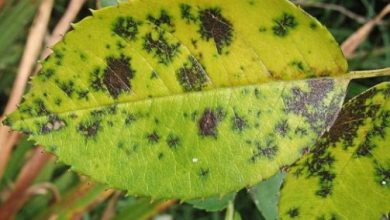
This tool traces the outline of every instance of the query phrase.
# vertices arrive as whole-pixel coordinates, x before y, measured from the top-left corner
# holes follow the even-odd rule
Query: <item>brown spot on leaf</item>
[[[232,118],[232,126],[233,130],[237,132],[241,132],[248,127],[248,123],[246,119],[242,116],[241,116],[238,114],[236,112]]]
[[[218,120],[216,114],[212,110],[208,109],[206,109],[203,114],[199,121],[199,130],[201,135],[204,136],[212,136],[216,137],[217,133]]]
[[[86,137],[89,138],[95,137],[100,129],[101,129],[100,122],[101,121],[92,121],[94,122],[90,122],[80,123],[77,129],[78,129],[79,132]]]
[[[185,63],[179,70],[178,68],[176,75],[179,82],[183,88],[183,90],[187,92],[190,91],[201,91],[205,85],[208,80],[208,78],[203,66],[192,56],[189,56],[189,62]]]
[[[200,16],[201,26],[199,31],[203,39],[209,40],[213,39],[216,45],[218,53],[221,54],[224,47],[228,46],[231,44],[233,37],[233,28],[231,22],[221,15],[221,8],[209,8],[199,12]]]
[[[131,89],[131,85],[130,80],[134,78],[135,70],[132,69],[130,64],[131,58],[122,55],[118,58],[111,57],[107,58],[107,67],[104,74],[103,82],[112,97],[116,99],[122,92],[129,92]]]
[[[149,143],[154,144],[158,143],[160,139],[160,136],[156,133],[158,132],[154,131],[153,132],[149,134],[146,136]]]
[[[114,21],[112,29],[113,32],[123,38],[127,40],[133,40],[135,39],[137,34],[138,34],[138,27],[141,23],[136,21],[134,18],[129,16],[127,17],[120,16]]]

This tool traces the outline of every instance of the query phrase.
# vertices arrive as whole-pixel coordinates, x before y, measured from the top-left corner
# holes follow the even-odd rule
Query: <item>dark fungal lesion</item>
[[[68,97],[72,97],[73,93],[74,95],[75,90],[75,86],[74,81],[70,80],[62,82],[58,80],[55,80],[55,81],[58,86]]]
[[[186,22],[187,23],[196,22],[196,20],[197,20],[195,15],[193,14],[192,10],[192,6],[191,6],[187,4],[181,4],[179,5],[181,13],[181,18],[185,20]]]
[[[136,21],[133,17],[129,16],[121,16],[117,18],[113,21],[112,27],[112,31],[117,35],[127,40],[131,41],[135,40],[137,35],[139,31],[139,27],[137,27],[143,23],[139,21]]]
[[[274,25],[272,28],[274,34],[279,37],[284,37],[288,35],[291,30],[296,28],[298,25],[298,24],[295,17],[291,14],[285,12],[284,14],[279,17],[273,20],[274,24]]]
[[[60,119],[58,115],[52,114],[53,115],[49,115],[48,118],[47,122],[43,123],[40,128],[40,132],[41,134],[45,134],[49,133],[53,131],[58,131],[65,127],[66,127],[67,123],[62,119]]]
[[[64,55],[64,53],[60,50],[56,49],[58,50],[54,50],[53,56],[55,61],[55,63],[57,66],[61,66],[62,64],[63,59]]]
[[[160,12],[160,15],[156,17],[152,15],[148,15],[147,18],[148,21],[152,23],[157,27],[161,27],[164,25],[172,29],[171,32],[175,31],[174,30],[174,25],[172,21],[172,17],[166,10],[162,9]]]
[[[374,174],[375,178],[375,182],[378,184],[382,187],[388,187],[390,190],[390,165],[386,167],[386,166],[383,165],[378,163],[379,162],[375,162],[375,172]]]
[[[293,113],[301,116],[305,118],[310,125],[311,129],[315,132],[319,134],[323,131],[323,127],[329,125],[333,122],[337,112],[340,108],[340,104],[343,99],[345,94],[344,91],[338,90],[334,87],[334,80],[330,79],[316,79],[312,80],[308,80],[307,84],[309,89],[308,91],[305,91],[299,87],[293,87],[287,95],[283,94],[284,107],[284,111],[288,113]],[[326,99],[330,93],[334,93],[333,97],[334,97],[330,103],[325,103]]]
[[[55,70],[51,68],[46,68],[41,71],[40,72],[38,75],[38,76],[42,81],[46,81],[50,79],[54,74],[55,76]]]
[[[102,72],[104,72],[99,67],[95,67],[90,74],[90,76],[89,83],[91,88],[95,91],[104,91],[103,80]]]
[[[283,120],[279,121],[276,125],[274,130],[279,134],[284,137],[287,135],[290,129],[288,122],[288,120]]]
[[[100,130],[102,129],[100,120],[92,120],[90,121],[82,122],[77,126],[77,130],[79,133],[87,138],[95,138]]]
[[[262,143],[260,142],[255,142],[255,149],[251,157],[250,156],[250,161],[254,163],[255,162],[263,158],[269,159],[270,160],[274,159],[279,151],[279,147],[276,144],[274,139],[276,139],[270,135],[270,137]]]
[[[164,153],[160,152],[161,153],[158,153],[157,157],[160,161],[161,160],[164,158]]]
[[[341,110],[337,118],[332,127],[331,131],[327,134],[330,144],[332,144],[341,141],[345,149],[353,146],[353,141],[357,134],[359,127],[364,124],[365,120],[362,119],[372,118],[375,117],[380,109],[380,105],[366,105],[366,100],[373,98],[377,93],[376,89],[371,89],[352,101],[346,104]],[[349,121],[351,123],[345,123],[345,121]]]
[[[204,68],[193,56],[189,56],[188,60],[181,68],[176,71],[176,76],[178,80],[184,91],[188,92],[193,91],[201,91],[205,86],[208,81],[208,77],[206,72]]]
[[[199,13],[200,24],[200,28],[199,32],[202,38],[208,41],[208,40],[213,39],[216,45],[217,50],[218,54],[222,54],[225,47],[230,46],[233,40],[233,26],[231,22],[223,16],[220,8],[214,7],[216,8],[210,8],[202,10]]]
[[[122,55],[118,58],[113,57],[109,57],[105,60],[107,61],[107,66],[104,72],[103,80],[102,81],[112,97],[115,99],[122,93],[131,91],[131,79],[133,79],[135,75],[135,70],[133,70],[130,63],[132,58]]]
[[[148,142],[148,143],[153,144],[157,144],[159,141],[161,137],[159,135],[156,131],[152,131],[154,132],[151,132],[147,134],[146,133],[146,138]]]
[[[143,47],[148,53],[153,55],[156,59],[157,58],[159,63],[167,65],[170,64],[177,55],[179,53],[179,49],[181,45],[179,42],[175,43],[169,43],[168,39],[166,38],[165,33],[162,29],[157,32],[151,32],[146,34],[143,38]]]
[[[204,110],[203,114],[199,120],[198,123],[199,132],[201,136],[205,137],[209,136],[210,137],[217,137],[218,132],[217,129],[219,121],[217,117],[217,113],[214,111],[208,108]]]
[[[137,118],[135,114],[130,113],[126,115],[125,121],[125,125],[128,126],[132,125],[135,121],[136,123]]]
[[[181,140],[180,139],[177,135],[171,134],[169,134],[166,140],[166,142],[169,147],[169,148],[174,149],[178,148],[181,144]]]
[[[299,208],[295,207],[290,209],[289,209],[287,213],[290,218],[298,218],[300,213],[299,212]]]
[[[76,92],[79,100],[82,100],[83,99],[87,101],[89,100],[89,91],[87,90],[79,90]]]
[[[312,30],[316,30],[318,28],[318,24],[315,22],[310,22],[309,26]]]
[[[244,116],[240,115],[239,114],[235,112],[232,118],[231,119],[232,123],[232,127],[233,131],[240,133],[244,131],[247,127],[248,129],[248,122],[245,118]]]
[[[324,198],[328,197],[333,192],[334,182],[336,175],[333,170],[334,168],[334,164],[336,160],[334,155],[328,150],[329,144],[329,140],[327,135],[324,138],[317,142],[316,146],[311,150],[311,156],[305,160],[304,165],[306,172],[307,178],[317,177],[319,180],[319,186],[315,193],[318,197]]]
[[[38,116],[44,116],[50,114],[50,112],[47,108],[45,103],[42,99],[38,98],[33,101],[33,108],[32,108],[34,113]]]
[[[367,133],[366,137],[363,142],[358,147],[355,153],[356,156],[359,157],[369,156],[370,157],[372,156],[372,152],[374,149],[378,147],[376,143],[374,143],[374,138],[379,138],[385,141],[386,135],[385,129],[390,127],[390,111],[381,111],[376,117],[377,120],[375,121],[372,129]]]
[[[207,168],[200,168],[200,169],[198,173],[199,177],[203,179],[206,179],[210,174],[210,170]]]

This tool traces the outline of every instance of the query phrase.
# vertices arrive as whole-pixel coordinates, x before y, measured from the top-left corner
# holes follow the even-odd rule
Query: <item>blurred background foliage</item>
[[[197,209],[192,205],[175,201],[151,201],[150,199],[129,197],[123,192],[108,189],[104,186],[94,183],[70,170],[67,166],[56,161],[53,157],[43,167],[28,189],[29,194],[26,201],[14,218],[19,219],[81,219],[158,219],[162,220],[177,219],[196,219],[209,220],[226,219],[225,207],[235,211],[232,215],[236,220],[240,214],[242,219],[263,219],[262,215],[254,202],[256,195],[247,192],[246,188],[235,196],[233,209],[233,204],[230,200],[222,201],[213,200],[204,205],[201,201],[195,201]],[[39,4],[40,0],[0,0],[0,111],[3,111],[10,94],[26,41],[26,37]],[[338,0],[304,1],[294,1],[301,4],[303,8],[329,28],[340,44],[350,36],[371,18],[375,17],[389,2],[388,0]],[[377,26],[349,60],[350,70],[378,69],[390,66],[390,21],[387,17]],[[6,168],[3,177],[0,177],[0,206],[15,188],[15,181],[25,165],[33,155],[33,144],[23,137],[14,149]],[[116,4],[117,0],[88,0],[77,17],[76,22],[91,14],[89,10],[109,5]],[[66,9],[69,1],[65,0],[56,0],[52,13],[49,25],[49,32],[54,28]],[[354,81],[350,87],[349,98],[381,81],[390,79],[382,79]],[[339,10],[345,9],[357,16],[352,18]],[[206,209],[213,207],[212,212],[200,209],[203,204]]]

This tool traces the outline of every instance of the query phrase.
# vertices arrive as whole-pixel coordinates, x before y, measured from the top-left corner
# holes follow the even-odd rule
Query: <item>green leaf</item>
[[[377,86],[347,103],[343,108],[339,117],[330,131],[316,144],[311,153],[302,158],[289,172],[282,189],[280,203],[280,214],[282,219],[298,218],[303,219],[385,219],[389,217],[390,197],[390,156],[389,152],[390,134],[390,83],[386,82]]]
[[[117,5],[122,2],[126,2],[126,0],[98,0],[99,3],[101,7],[105,7],[110,6]]]
[[[43,65],[43,70],[32,82],[33,86],[18,110],[6,119],[6,123],[15,129],[31,135],[31,139],[42,145],[76,170],[112,187],[127,190],[130,195],[144,195],[156,198],[179,198],[185,200],[226,194],[257,183],[261,180],[272,176],[283,166],[293,163],[332,123],[343,102],[350,76],[330,77],[346,73],[347,67],[346,62],[336,42],[322,25],[286,0],[240,1],[168,1],[146,0],[106,8],[94,12],[92,17],[84,19],[53,48],[54,53]],[[316,76],[323,77],[304,80]]]
[[[286,173],[284,172],[280,172],[275,175],[269,179],[261,182],[256,185],[248,190],[249,193],[256,206],[263,216],[268,220],[273,220],[278,219],[278,211],[279,191]]]
[[[221,211],[222,210],[226,208],[229,204],[230,201],[231,203],[234,199],[236,195],[236,193],[231,193],[221,197],[212,197],[204,199],[192,200],[186,202],[192,205],[196,208],[205,210],[211,212]]]
[[[171,201],[162,201],[164,200],[151,202],[149,199],[145,198],[141,198],[137,199],[133,198],[128,198],[127,201],[122,202],[124,207],[122,207],[119,211],[118,209],[118,214],[112,219],[115,220],[129,220],[127,219],[136,220],[140,220],[151,219],[159,213],[161,208],[162,207],[170,205]]]

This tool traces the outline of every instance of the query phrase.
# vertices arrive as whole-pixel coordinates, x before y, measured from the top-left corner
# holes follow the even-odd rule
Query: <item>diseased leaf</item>
[[[191,204],[192,205],[196,208],[205,210],[211,212],[221,211],[227,207],[229,203],[233,201],[236,195],[236,193],[231,193],[221,197],[212,197],[204,199],[200,199],[187,201],[187,203]]]
[[[241,1],[199,1],[185,0],[167,1],[145,0],[102,9],[76,25],[54,49],[54,54],[44,63],[42,72],[32,80],[33,86],[18,111],[7,118],[6,123],[15,129],[30,134],[32,139],[42,145],[76,170],[113,187],[127,190],[130,195],[145,195],[157,198],[169,198],[192,199],[226,194],[254,184],[275,174],[281,167],[293,163],[332,123],[342,104],[349,77],[330,78],[336,75],[346,73],[346,63],[335,41],[321,24],[285,0]],[[317,76],[330,76],[305,80]]]
[[[266,220],[274,220],[278,219],[278,211],[279,191],[286,173],[281,171],[267,180],[261,182],[256,185],[248,190],[249,193],[256,206]]]
[[[390,156],[389,152],[390,134],[390,83],[387,82],[377,86],[347,103],[343,108],[339,117],[330,131],[324,135],[312,150],[312,152],[301,159],[290,171],[286,178],[281,192],[280,207],[281,219],[290,219],[294,218],[305,219],[387,219],[390,211]]]

